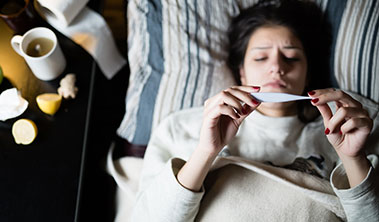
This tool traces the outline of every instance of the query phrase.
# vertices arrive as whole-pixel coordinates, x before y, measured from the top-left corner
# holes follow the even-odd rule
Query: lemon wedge
[[[54,115],[58,110],[60,106],[62,99],[62,98],[59,94],[53,93],[43,93],[45,94],[41,94],[36,97],[36,101],[37,103],[39,108],[45,113],[50,115]]]
[[[31,120],[27,119],[19,119],[13,124],[12,129],[12,134],[14,138],[16,143],[19,144],[27,145],[33,142],[36,137],[38,132],[36,124]]]

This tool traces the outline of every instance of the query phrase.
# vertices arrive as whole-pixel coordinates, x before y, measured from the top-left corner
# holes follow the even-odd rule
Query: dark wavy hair
[[[329,62],[330,55],[331,37],[330,26],[327,22],[320,8],[314,3],[309,1],[293,0],[274,0],[272,1],[262,0],[251,7],[241,10],[239,14],[233,18],[229,27],[228,32],[229,43],[228,48],[228,58],[227,63],[237,81],[240,85],[240,67],[243,67],[244,58],[250,38],[254,31],[263,26],[277,25],[289,28],[293,33],[302,43],[307,60],[308,67],[307,78],[307,83],[304,90],[303,95],[314,89],[326,88],[331,86],[329,75],[330,75]],[[306,123],[313,120],[318,116],[318,112],[311,111],[314,107],[307,101],[298,101],[298,115],[300,120]]]

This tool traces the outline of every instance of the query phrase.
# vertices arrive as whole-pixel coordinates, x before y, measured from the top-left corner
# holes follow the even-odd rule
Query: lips
[[[272,81],[264,84],[263,87],[279,88],[286,88],[286,83],[283,81],[278,80],[276,81]]]

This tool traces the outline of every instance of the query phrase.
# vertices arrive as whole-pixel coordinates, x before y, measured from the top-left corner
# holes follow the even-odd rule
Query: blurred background
[[[102,0],[103,16],[107,22],[110,27],[117,42],[118,48],[124,51],[122,52],[126,52],[126,30],[125,9],[127,1],[121,0]]]
[[[129,71],[127,64],[123,69],[118,72],[111,80],[107,80],[103,74],[96,75],[95,84],[94,100],[92,104],[92,109],[91,126],[89,134],[89,144],[87,149],[86,164],[82,190],[81,207],[79,215],[79,221],[114,221],[114,196],[115,184],[113,180],[105,171],[105,160],[109,146],[122,119],[125,109],[125,98],[128,81],[128,75]],[[127,49],[126,40],[127,31],[126,20],[126,0],[90,0],[89,4],[98,5],[101,13],[112,31],[115,40],[118,48],[122,55],[126,58]]]

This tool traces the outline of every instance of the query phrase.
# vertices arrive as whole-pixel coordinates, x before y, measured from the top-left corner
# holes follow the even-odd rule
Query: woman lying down
[[[145,156],[139,193],[132,217],[132,221],[313,221],[379,221],[379,189],[377,171],[378,160],[376,155],[366,155],[370,144],[366,143],[374,125],[370,113],[378,111],[364,109],[362,104],[343,91],[328,88],[327,65],[323,62],[328,59],[328,43],[320,17],[321,13],[314,4],[297,1],[264,1],[244,10],[232,20],[229,31],[229,67],[240,80],[241,85],[228,88],[207,100],[202,108],[195,108],[179,112],[166,119],[153,134]],[[265,103],[250,94],[259,92],[270,92],[309,96],[311,100]]]

